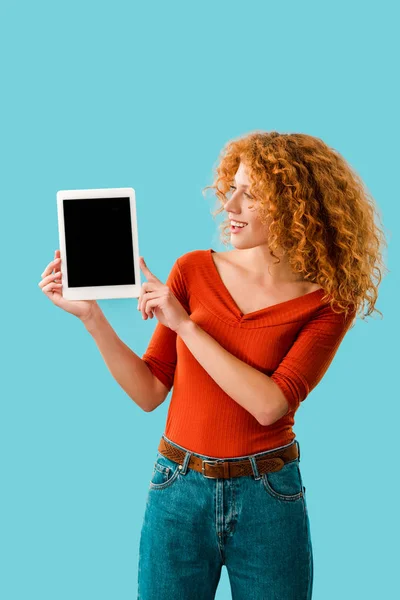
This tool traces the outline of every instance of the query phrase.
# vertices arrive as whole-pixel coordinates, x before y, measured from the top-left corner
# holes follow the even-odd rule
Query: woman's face
[[[235,176],[234,184],[231,187],[230,196],[224,206],[224,210],[226,211],[231,222],[231,244],[238,248],[249,248],[265,244],[267,240],[267,225],[263,224],[259,217],[257,209],[257,203],[250,193],[250,181],[248,177],[248,172],[244,164],[241,162]],[[247,223],[244,227],[234,227],[231,221],[237,221]]]

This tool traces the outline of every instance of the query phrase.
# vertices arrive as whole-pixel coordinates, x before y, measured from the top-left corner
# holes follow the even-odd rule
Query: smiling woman
[[[232,251],[191,250],[176,259],[165,284],[185,312],[179,312],[160,283],[155,282],[156,292],[142,295],[141,308],[156,307],[156,317],[169,311],[171,321],[158,322],[142,359],[158,383],[157,407],[172,392],[165,429],[159,444],[149,489],[140,541],[139,564],[139,597],[214,598],[222,566],[227,566],[234,598],[264,597],[266,588],[271,598],[311,598],[313,583],[313,555],[306,497],[301,473],[299,443],[293,430],[296,411],[325,375],[364,301],[369,303],[369,315],[374,309],[383,268],[381,253],[384,237],[374,218],[373,203],[356,174],[337,152],[312,135],[260,132],[229,142],[222,154],[213,186],[227,218],[223,225],[224,243],[233,245]]]
[[[313,579],[313,555],[307,505],[300,464],[300,446],[293,430],[296,412],[325,375],[365,300],[369,305],[368,315],[375,309],[378,285],[382,277],[381,243],[385,242],[373,210],[373,203],[362,183],[340,155],[317,138],[301,134],[279,134],[275,132],[250,134],[227,145],[218,168],[214,188],[228,219],[223,231],[233,246],[231,251],[191,250],[175,259],[165,285],[141,256],[140,265],[144,278],[137,305],[144,319],[154,315],[158,320],[146,350],[141,358],[121,341],[96,303],[62,299],[59,251],[43,272],[40,287],[53,303],[80,318],[94,339],[112,375],[135,403],[148,413],[161,404],[173,387],[165,428],[153,464],[140,540],[139,598],[214,598],[223,565],[229,569],[233,597],[247,598],[249,588],[255,598],[263,598],[266,589],[275,598],[311,598]]]

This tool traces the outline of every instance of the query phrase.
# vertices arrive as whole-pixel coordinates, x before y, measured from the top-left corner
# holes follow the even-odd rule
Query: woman
[[[42,275],[41,289],[55,304],[79,317],[93,336],[113,376],[134,401],[148,412],[162,403],[173,386],[166,427],[159,444],[149,488],[140,541],[138,583],[140,600],[211,600],[215,595],[223,564],[227,569],[234,600],[299,600],[312,598],[313,555],[305,492],[300,469],[300,447],[293,431],[295,411],[325,374],[364,300],[369,303],[368,316],[374,309],[382,273],[381,246],[386,240],[374,220],[374,204],[358,176],[337,152],[317,138],[303,134],[282,134],[274,132],[255,132],[229,142],[222,153],[213,186],[228,220],[223,223],[223,244],[231,243],[234,249],[220,253],[211,249],[191,251],[177,258],[164,285],[140,259],[145,279],[137,305],[144,319],[156,316],[158,321],[145,354],[140,358],[120,340],[95,302],[69,302],[61,297],[59,250]]]

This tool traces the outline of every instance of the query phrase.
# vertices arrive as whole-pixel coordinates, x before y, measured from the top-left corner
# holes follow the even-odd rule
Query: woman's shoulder
[[[192,250],[185,253],[179,256],[177,260],[181,268],[187,268],[199,266],[205,263],[205,259],[207,258],[207,254],[209,254],[211,250],[209,249],[198,249],[196,250]]]

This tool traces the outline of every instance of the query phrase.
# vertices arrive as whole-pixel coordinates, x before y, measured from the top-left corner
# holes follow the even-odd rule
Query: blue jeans
[[[192,454],[208,460],[214,458],[192,452],[174,443],[163,435],[168,442],[186,452],[183,468],[157,451],[149,488],[140,538],[138,576],[138,600],[214,600],[223,565],[227,568],[233,600],[307,600],[311,599],[313,580],[313,560],[309,521],[303,484],[299,466],[299,457],[287,463],[278,471],[259,475],[255,458],[267,456],[272,450],[247,456],[252,462],[253,474],[225,479],[207,478],[202,473],[186,467]],[[228,459],[231,461],[243,460],[243,456]]]

